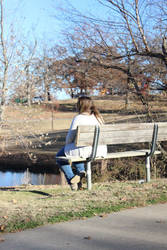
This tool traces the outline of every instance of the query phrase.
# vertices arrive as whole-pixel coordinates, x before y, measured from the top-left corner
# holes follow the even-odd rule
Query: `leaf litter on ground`
[[[88,191],[85,183],[85,189],[72,192],[68,186],[51,185],[35,186],[30,185],[17,187],[16,189],[0,190],[0,228],[1,232],[11,232],[28,228],[30,228],[48,223],[48,222],[52,223],[60,221],[72,220],[77,218],[82,219],[89,217],[98,215],[103,217],[108,213],[115,211],[119,211],[122,209],[133,207],[144,206],[160,202],[167,202],[167,179],[157,179],[159,180],[154,180],[149,183],[145,183],[141,184],[137,181],[128,181],[122,182],[116,181],[112,182],[98,183],[93,184],[92,190]]]

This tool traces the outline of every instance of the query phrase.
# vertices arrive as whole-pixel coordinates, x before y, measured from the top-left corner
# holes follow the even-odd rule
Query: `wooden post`
[[[107,167],[107,160],[101,160],[101,166],[100,173],[102,174],[106,171]]]
[[[67,183],[64,173],[61,171],[60,172],[60,184],[62,185],[66,185]]]

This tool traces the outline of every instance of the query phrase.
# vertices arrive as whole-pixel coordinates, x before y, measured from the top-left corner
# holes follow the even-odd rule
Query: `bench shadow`
[[[15,187],[0,187],[0,190],[3,191],[18,191],[16,192],[21,191]]]
[[[21,192],[28,192],[37,194],[48,197],[48,198],[52,197],[52,195],[48,193],[42,191],[34,190],[25,190],[19,189],[15,187],[0,187],[1,192],[2,191],[6,191]]]
[[[52,197],[52,195],[48,193],[42,191],[34,190],[29,190],[26,192],[29,192],[41,195],[43,196]]]

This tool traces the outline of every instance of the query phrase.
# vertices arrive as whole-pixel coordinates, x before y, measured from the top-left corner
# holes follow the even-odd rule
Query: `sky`
[[[33,37],[37,39],[53,39],[54,41],[55,35],[59,33],[61,28],[60,25],[54,17],[53,18],[54,12],[54,1],[52,0],[4,0],[5,6],[5,13],[8,19],[8,23],[9,23],[13,22],[14,26],[15,27],[22,33],[26,35],[27,35],[27,39],[33,39]]]
[[[67,6],[69,4],[64,5],[65,1],[63,0],[4,0],[5,8],[5,13],[8,19],[8,22],[13,22],[14,25],[17,26],[20,31],[33,36],[39,39],[45,39],[51,42],[51,40],[54,41],[60,39],[60,34],[61,30],[65,27],[63,23],[57,20],[56,17],[60,15],[60,11],[55,7],[60,6],[60,7]],[[71,4],[79,10],[83,12],[83,13],[87,13],[91,11],[95,13],[99,12],[100,14],[101,7],[99,7],[97,0],[69,0],[70,4]]]
[[[49,47],[53,47],[54,45],[59,43],[61,46],[61,31],[68,27],[64,22],[57,19],[61,14],[57,7],[64,7],[69,8],[70,4],[74,6],[77,10],[79,10],[86,15],[91,12],[93,14],[97,17],[97,15],[102,18],[105,16],[105,9],[102,5],[98,3],[98,0],[3,0],[4,6],[5,8],[4,15],[6,18],[7,25],[12,23],[17,32],[16,34],[20,34],[20,36],[24,36],[25,41],[32,41],[37,40],[41,47],[45,45],[45,43]],[[63,98],[62,93],[58,93],[59,98]]]
[[[60,11],[56,7],[58,6],[63,7],[64,0],[4,0],[4,17],[6,21],[7,26],[13,24],[15,31],[16,29],[16,34],[20,34],[20,36],[24,36],[27,41],[36,40],[41,42],[41,46],[43,44],[53,45],[59,41],[61,41],[61,31],[66,27],[62,21],[60,22],[56,17],[60,16]],[[98,4],[97,0],[68,0],[72,5],[83,13],[87,13],[91,11],[97,14],[97,12],[101,13]],[[57,96],[61,99],[68,98],[63,92],[59,92]]]

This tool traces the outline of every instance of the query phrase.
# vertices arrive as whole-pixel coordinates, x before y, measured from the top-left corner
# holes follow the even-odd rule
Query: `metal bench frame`
[[[86,166],[87,180],[87,189],[90,190],[91,190],[92,186],[91,175],[91,162],[92,162],[97,159],[96,157],[97,149],[99,141],[100,133],[100,126],[96,125],[94,131],[92,147],[92,151],[90,157],[83,159],[79,157],[77,158],[79,159],[73,159],[71,158],[69,159],[65,157],[57,157],[57,158],[68,161],[71,165],[73,161],[74,162],[78,161],[85,162]],[[150,182],[150,162],[151,158],[154,154],[156,149],[156,145],[158,132],[158,124],[154,124],[152,136],[152,140],[151,142],[150,149],[141,153],[142,154],[135,153],[131,155],[131,154],[127,156],[123,155],[118,158],[125,157],[144,156],[145,154],[146,160],[146,165],[145,163],[146,169],[146,182]],[[111,159],[115,157],[104,157],[106,158],[101,158],[101,160],[104,159]],[[157,155],[158,154],[162,153],[160,151],[156,151]]]
[[[97,149],[98,145],[98,143],[100,132],[100,127],[98,126],[96,126],[94,132],[94,137],[92,146],[92,150],[91,155],[86,161],[87,177],[87,186],[88,190],[91,190],[92,186],[91,177],[91,162],[95,161]],[[156,124],[154,124],[154,127],[152,136],[152,140],[150,150],[149,152],[146,152],[146,182],[150,182],[150,160],[152,156],[153,156],[156,149],[156,145],[158,132],[158,125]],[[103,158],[106,159],[108,158]]]

